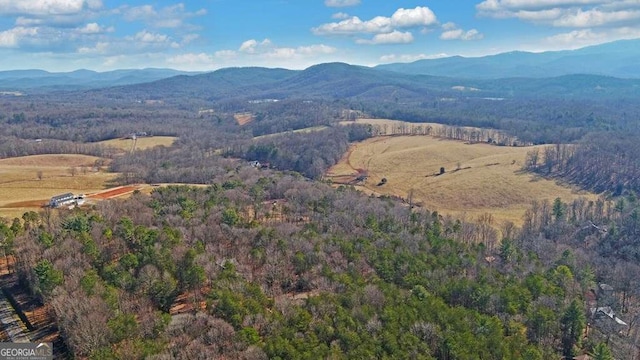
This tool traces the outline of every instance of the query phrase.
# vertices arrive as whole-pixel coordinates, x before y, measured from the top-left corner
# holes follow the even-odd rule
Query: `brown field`
[[[140,150],[145,149],[152,148],[156,146],[164,146],[168,147],[172,145],[178,137],[164,136],[152,136],[150,137],[138,137],[136,143],[136,149]],[[121,150],[128,151],[132,150],[133,143],[133,139],[127,139],[117,138],[119,139],[114,139],[97,142],[99,144],[116,148]]]
[[[459,141],[439,139],[429,136],[396,136],[392,137],[378,137],[353,145],[340,162],[329,170],[326,177],[336,183],[352,183],[358,175],[368,174],[367,180],[355,187],[370,193],[399,196],[405,199],[413,192],[413,201],[429,209],[459,217],[463,216],[474,219],[487,212],[492,213],[497,223],[507,220],[520,224],[525,211],[533,200],[553,200],[558,197],[567,202],[582,196],[595,199],[595,195],[579,191],[521,171],[526,154],[533,147],[501,147],[481,143],[469,144]],[[378,186],[382,178],[388,179],[386,184]],[[440,167],[445,167],[445,173],[439,176]]]
[[[25,211],[37,210],[53,196],[68,192],[88,194],[99,191],[105,188],[105,183],[115,178],[117,174],[95,171],[93,166],[98,157],[79,155],[35,155],[31,156],[4,159],[0,159],[0,217],[20,217]],[[38,172],[42,172],[42,180],[38,178]],[[76,174],[72,176],[71,171],[75,167]]]
[[[248,124],[254,120],[254,118],[253,114],[249,113],[238,113],[234,115],[234,118],[237,122],[239,126],[243,126],[247,124]]]
[[[255,136],[254,139],[258,139],[265,138],[292,133],[310,133],[316,131],[321,131],[329,128],[327,127],[329,126],[319,125],[321,126],[317,126],[305,128],[289,131],[277,133],[267,134],[265,135]]]

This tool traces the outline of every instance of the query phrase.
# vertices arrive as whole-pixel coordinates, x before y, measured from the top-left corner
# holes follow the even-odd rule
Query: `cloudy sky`
[[[209,0],[176,2],[169,0],[0,0],[0,70],[36,68],[52,71],[68,71],[82,68],[102,71],[123,68],[167,67],[185,70],[210,70],[232,66],[261,66],[300,69],[320,62],[338,61],[366,65],[457,55],[477,56],[515,50],[536,51],[570,49],[614,40],[640,37],[640,0],[319,0]]]

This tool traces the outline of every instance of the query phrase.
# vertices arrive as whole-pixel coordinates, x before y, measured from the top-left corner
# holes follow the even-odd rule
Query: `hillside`
[[[408,63],[383,64],[376,67],[378,69],[394,71],[401,73],[483,79],[489,79],[515,77],[529,77],[536,78],[553,77],[574,74],[588,74],[627,78],[640,78],[640,40],[624,40],[573,50],[541,52],[543,53],[512,52],[480,57],[463,57],[457,56],[435,59],[426,59]]]

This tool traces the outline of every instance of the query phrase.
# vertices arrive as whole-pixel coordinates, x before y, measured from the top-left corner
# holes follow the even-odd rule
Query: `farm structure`
[[[72,193],[67,193],[55,196],[50,199],[49,204],[50,207],[55,208],[60,206],[69,205],[80,205],[84,203],[84,195],[79,195],[77,196]]]
[[[67,205],[73,203],[75,199],[75,197],[73,193],[64,193],[66,194],[57,195],[52,197],[49,202],[49,206],[53,208],[64,205]]]

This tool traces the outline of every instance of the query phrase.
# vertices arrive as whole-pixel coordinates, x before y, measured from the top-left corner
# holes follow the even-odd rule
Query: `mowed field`
[[[53,196],[69,192],[76,194],[87,194],[103,190],[107,182],[115,178],[118,174],[92,170],[97,157],[81,155],[35,155],[15,158],[0,159],[0,217],[20,217],[24,212],[32,210],[36,211]],[[38,178],[41,172],[41,179]]]
[[[567,202],[579,197],[595,199],[595,195],[558,184],[521,171],[527,153],[533,147],[500,147],[482,143],[468,144],[461,141],[440,139],[430,136],[389,136],[370,139],[352,146],[342,160],[328,171],[326,178],[338,183],[349,183],[360,174],[368,174],[367,180],[356,187],[370,193],[399,196],[405,199],[413,192],[413,201],[431,210],[436,210],[441,213],[475,220],[481,215],[488,212],[493,214],[498,226],[505,219],[521,225],[523,214],[533,200],[553,200],[558,197]],[[387,184],[378,185],[383,177],[387,179]],[[445,174],[439,175],[441,166],[445,168]]]
[[[168,147],[172,145],[178,137],[164,136],[152,136],[150,137],[138,137],[136,143],[136,149],[142,150],[145,149],[152,148],[156,146],[164,146]],[[128,139],[116,138],[118,139],[104,140],[106,141],[97,142],[97,144],[101,144],[107,146],[113,147],[121,150],[128,151],[132,150],[133,143],[133,139]]]

